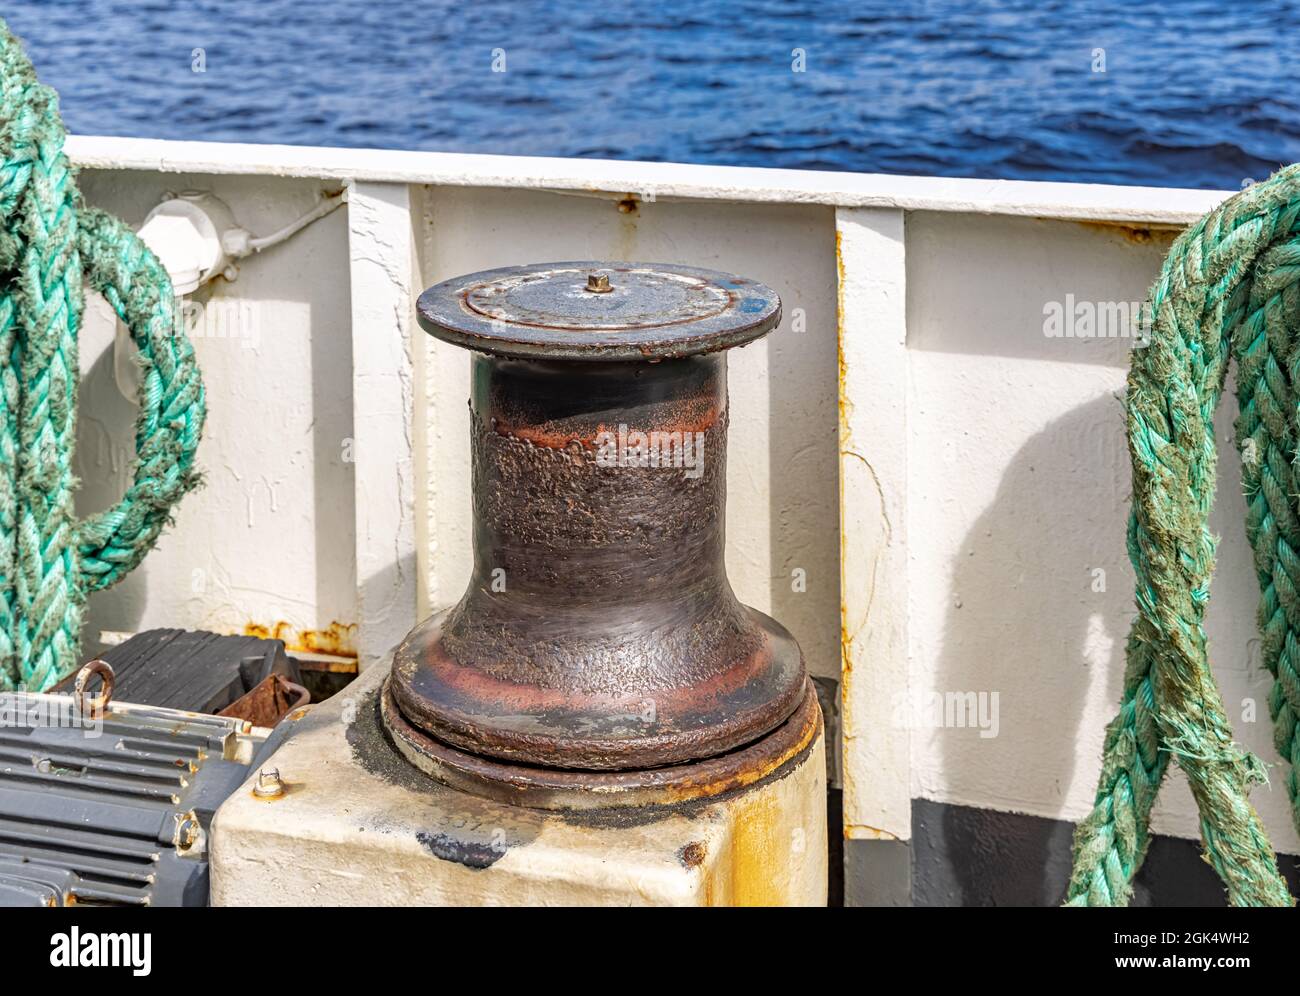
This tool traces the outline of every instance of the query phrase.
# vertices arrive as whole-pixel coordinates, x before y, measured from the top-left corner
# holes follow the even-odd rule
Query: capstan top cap
[[[725,349],[752,341],[774,328],[782,316],[779,296],[765,285],[727,273],[672,264],[581,261],[498,268],[456,278],[432,286],[421,295],[417,304],[420,326],[443,341],[495,355],[520,358],[571,360],[652,360],[682,357]]]

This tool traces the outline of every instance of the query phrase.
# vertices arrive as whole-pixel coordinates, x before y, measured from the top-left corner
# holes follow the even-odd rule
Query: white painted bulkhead
[[[68,142],[88,200],[138,225],[167,190],[211,189],[255,235],[281,228],[346,183],[350,203],[267,252],[241,261],[237,280],[210,284],[195,343],[208,388],[211,415],[199,458],[208,486],[186,499],[157,549],[120,587],[91,599],[87,634],[167,625],[241,632],[249,623],[311,632],[342,624],[345,648],[373,662],[422,614],[457,598],[469,574],[468,356],[426,338],[413,321],[414,294],[437,280],[494,265],[578,258],[662,260],[732,270],[773,285],[786,305],[778,332],[729,356],[732,413],[728,491],[728,567],[739,596],[792,629],[814,674],[843,679],[845,822],[848,836],[911,838],[911,797],[1075,820],[1090,807],[1104,727],[1118,699],[1133,583],[1123,541],[1129,483],[1121,398],[1131,338],[1049,337],[1044,326],[1052,307],[1140,301],[1174,232],[1226,195],[1209,192],[436,154],[81,138]],[[1266,715],[1267,678],[1254,651],[1255,582],[1245,539],[1228,399],[1220,423],[1219,562],[1208,619],[1213,659],[1240,739],[1276,768],[1254,797],[1280,851],[1299,853]],[[79,507],[105,507],[125,486],[133,409],[113,382],[112,323],[100,305],[84,332]],[[1161,795],[1156,831],[1195,838],[1195,808],[1178,775]],[[986,729],[933,725],[929,705],[981,692]]]

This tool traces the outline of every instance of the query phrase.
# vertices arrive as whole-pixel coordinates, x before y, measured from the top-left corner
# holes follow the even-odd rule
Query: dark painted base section
[[[845,840],[844,845],[845,883],[845,906],[897,907],[910,905],[911,849],[908,842],[892,840]]]
[[[1062,901],[1069,878],[1073,824],[1063,821],[918,800],[912,801],[911,900],[917,906],[1056,906]],[[1200,842],[1155,836],[1135,883],[1134,907],[1225,906],[1225,891],[1211,868],[1202,860]],[[848,905],[880,905],[856,900],[895,894],[890,883],[882,887],[879,878],[895,876],[897,856],[864,848],[861,861],[855,844],[877,845],[875,841],[854,841],[846,850],[846,893]],[[1300,859],[1283,854],[1278,861],[1294,895],[1300,893]]]

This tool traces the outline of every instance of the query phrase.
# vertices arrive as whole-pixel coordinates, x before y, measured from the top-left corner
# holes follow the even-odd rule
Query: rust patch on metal
[[[332,621],[325,629],[300,629],[286,621],[277,621],[269,625],[251,621],[245,624],[242,631],[243,635],[267,639],[280,640],[285,643],[286,650],[321,654],[346,658],[356,658],[355,639],[357,625]]]
[[[846,840],[857,839],[884,840],[900,840],[898,836],[888,831],[863,824],[857,824],[845,823],[843,827],[843,835]]]
[[[841,463],[852,451],[851,427],[852,407],[847,388],[847,364],[844,342],[845,289],[846,269],[844,264],[842,231],[837,228],[835,235],[835,254],[837,273],[837,398],[839,445],[839,455]],[[846,626],[847,606],[842,594],[840,606],[840,652],[842,673],[845,677],[844,688],[848,687],[847,680],[854,668],[851,649],[852,639]],[[844,475],[843,470],[838,474],[839,508],[845,510]],[[845,547],[844,519],[842,514],[839,525],[841,548]],[[848,590],[841,577],[841,593]]]
[[[1146,245],[1154,243],[1168,243],[1187,226],[1159,223],[1136,224],[1124,222],[1101,220],[1076,221],[1080,227],[1108,235],[1117,235],[1133,245]]]
[[[566,425],[564,421],[548,422],[540,425],[511,420],[505,413],[493,417],[492,429],[500,435],[506,436],[550,449],[571,451],[576,456],[582,456],[574,447],[592,454],[598,451],[602,438],[617,437],[620,432],[648,434],[654,432],[683,437],[687,434],[709,432],[724,418],[725,413],[721,406],[705,399],[693,404],[684,404],[678,412],[664,413],[663,421],[652,424],[631,424],[614,422],[578,427]]]
[[[781,860],[789,851],[788,830],[782,835],[778,829],[781,824],[778,807],[773,799],[760,794],[742,801],[737,812],[731,850],[730,879],[732,903],[741,907],[750,906],[767,907],[783,905],[784,895],[771,872],[771,863]]]
[[[678,850],[678,858],[683,867],[687,869],[692,869],[702,864],[707,855],[706,845],[701,842],[690,842]]]
[[[638,810],[647,815],[724,797],[786,774],[805,760],[821,730],[821,712],[811,681],[805,682],[803,699],[793,714],[775,730],[759,740],[726,754],[684,764],[632,771],[574,771],[507,763],[459,750],[432,737],[409,723],[395,704],[391,677],[381,692],[381,718],[399,752],[415,766],[450,787],[510,805],[560,811]]]
[[[281,674],[271,674],[252,689],[218,713],[218,715],[243,719],[258,727],[273,728],[288,713],[310,702],[310,695],[306,688],[290,681]]]

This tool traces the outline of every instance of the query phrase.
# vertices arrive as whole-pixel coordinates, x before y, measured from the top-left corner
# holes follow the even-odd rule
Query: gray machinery
[[[115,664],[98,661],[85,665],[68,693],[0,693],[0,906],[56,906],[72,904],[206,906],[208,895],[208,829],[216,809],[275,747],[304,710],[294,709],[273,731],[241,718],[208,714],[272,675],[296,674],[279,641],[173,631],[144,633],[104,655]],[[113,700],[114,667],[121,668],[116,683],[154,701],[169,701],[184,680],[204,698],[199,711]],[[104,682],[93,697],[87,687],[97,674]]]

